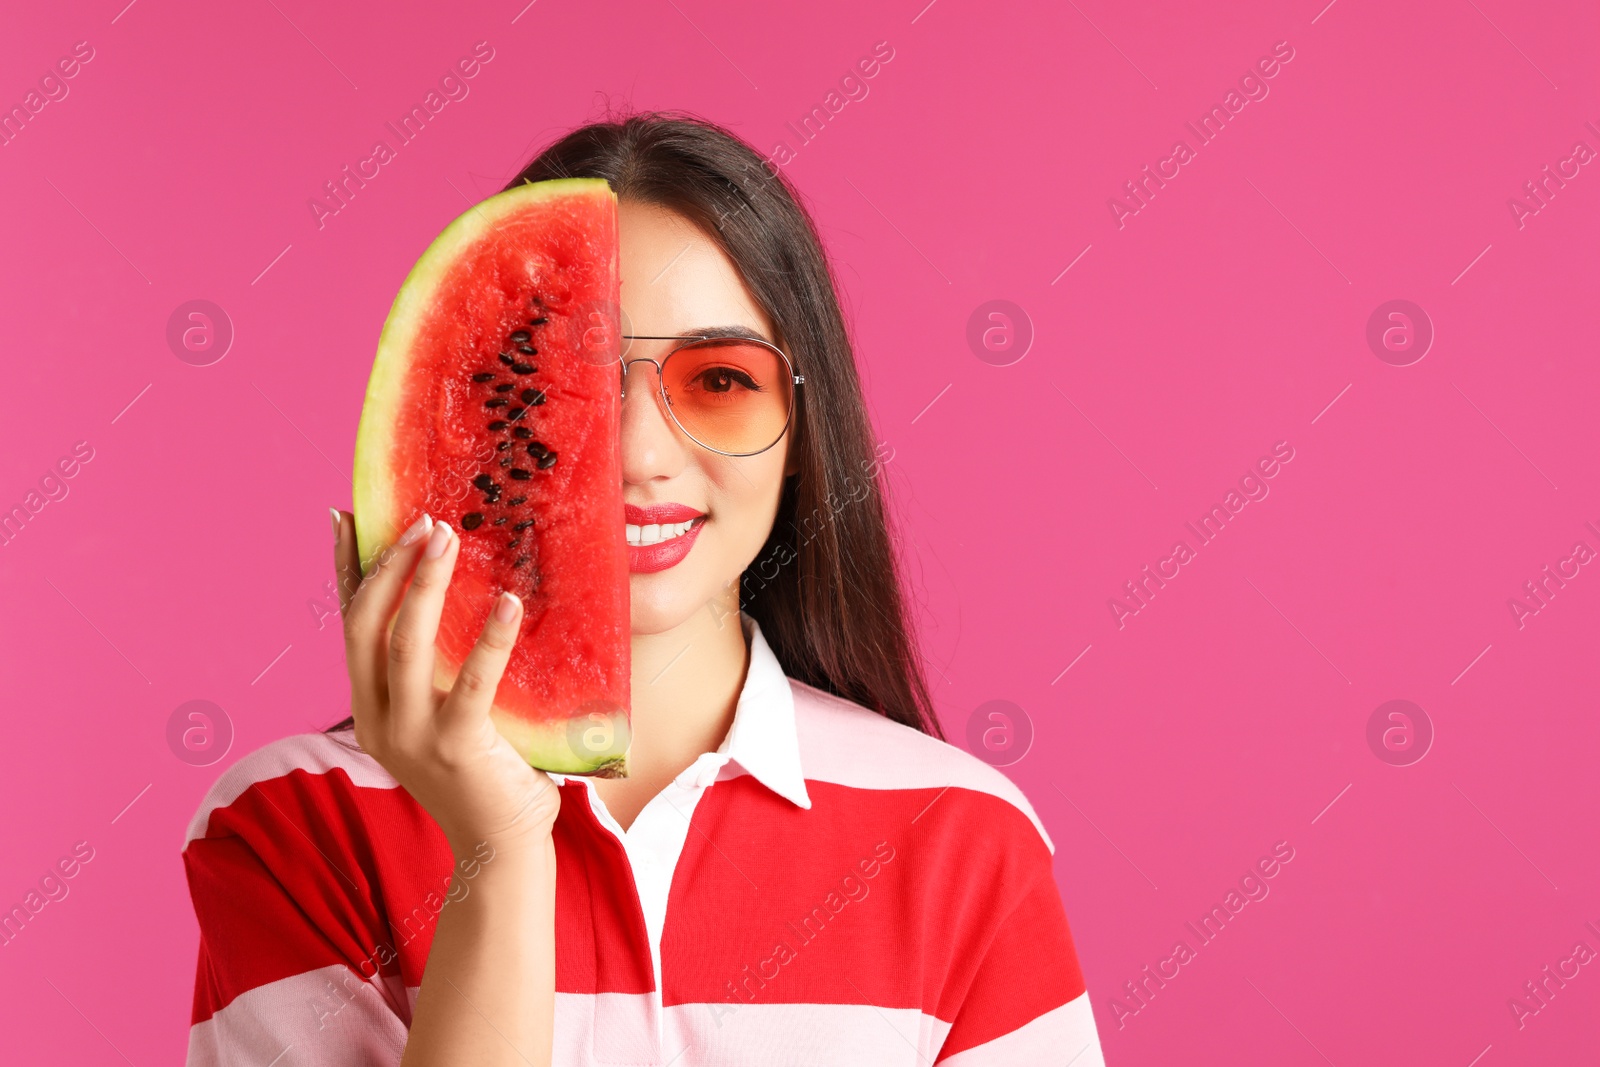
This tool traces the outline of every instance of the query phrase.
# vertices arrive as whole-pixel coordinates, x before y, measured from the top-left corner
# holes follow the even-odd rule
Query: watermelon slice
[[[610,777],[626,777],[629,740],[630,635],[628,573],[619,442],[620,304],[616,197],[604,179],[563,179],[524,184],[479,204],[454,221],[430,246],[404,281],[383,329],[362,412],[355,449],[353,510],[363,569],[424,511],[456,529],[462,542],[437,637],[435,683],[448,690],[502,589],[516,593],[525,603],[524,621],[490,711],[497,728],[531,765],[545,770]]]

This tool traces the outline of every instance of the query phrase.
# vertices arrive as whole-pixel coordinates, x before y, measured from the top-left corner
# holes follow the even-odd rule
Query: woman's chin
[[[715,630],[738,623],[741,568],[731,576],[723,573],[728,559],[752,559],[760,546],[726,545],[722,531],[707,523],[703,536],[697,536],[688,553],[669,565],[653,569],[634,570],[630,574],[630,622],[632,635],[641,636],[668,632],[686,624],[694,627],[707,626]]]
[[[630,625],[633,636],[653,635],[671,631],[690,621],[697,612],[705,613],[705,621],[713,624],[729,615],[737,616],[737,608],[724,608],[728,598],[708,589],[700,589],[697,584],[668,577],[669,572],[635,573],[630,576]]]

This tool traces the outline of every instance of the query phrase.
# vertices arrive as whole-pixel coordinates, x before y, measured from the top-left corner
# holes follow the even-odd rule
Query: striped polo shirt
[[[555,1064],[684,1067],[794,1065],[1103,1066],[1096,1029],[1052,866],[1053,845],[1027,799],[1004,775],[958,748],[786,676],[752,616],[739,613],[751,657],[730,730],[718,751],[701,755],[622,830],[587,777],[553,775],[563,802],[553,832],[557,860]],[[205,796],[188,829],[183,859],[201,935],[187,1059],[191,1066],[399,1065],[437,918],[493,859],[492,848],[456,862],[434,820],[347,733],[295,735],[266,745],[229,768]]]

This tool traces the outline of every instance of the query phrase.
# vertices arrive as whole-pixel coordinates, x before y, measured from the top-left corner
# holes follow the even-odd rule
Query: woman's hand
[[[502,592],[448,695],[434,688],[434,641],[460,541],[448,525],[424,517],[378,557],[373,573],[362,579],[352,516],[336,512],[336,551],[356,739],[437,821],[459,861],[487,842],[495,849],[466,894],[440,912],[407,1038],[402,1067],[468,1063],[481,1067],[546,1067],[553,1062],[556,858],[552,830],[561,803],[549,776],[530,767],[499,734],[488,715],[495,691],[516,640],[524,609],[516,596]]]
[[[434,686],[434,642],[460,542],[453,529],[424,515],[394,544],[379,553],[372,573],[362,578],[352,516],[336,511],[336,556],[356,740],[438,823],[458,859],[472,853],[481,842],[515,853],[552,848],[550,835],[560,805],[559,792],[546,774],[529,766],[497,731],[488,712],[518,633],[524,606],[509,591],[501,594],[448,695]]]

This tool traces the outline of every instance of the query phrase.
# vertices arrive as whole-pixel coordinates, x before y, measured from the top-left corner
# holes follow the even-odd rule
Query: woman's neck
[[[596,780],[602,799],[625,830],[642,807],[701,754],[717,750],[729,730],[748,667],[749,651],[736,608],[727,611],[719,604],[695,612],[676,628],[656,634],[635,634],[632,639],[630,776],[626,779]]]

